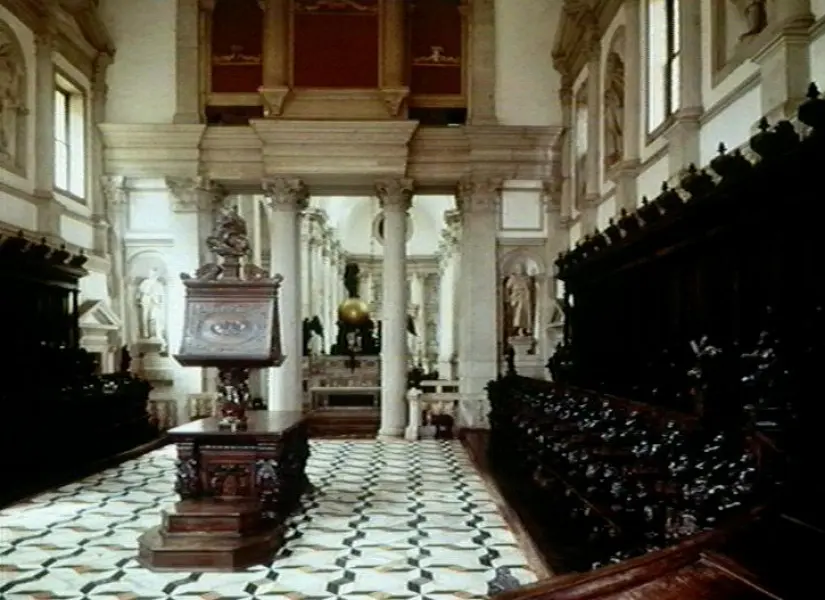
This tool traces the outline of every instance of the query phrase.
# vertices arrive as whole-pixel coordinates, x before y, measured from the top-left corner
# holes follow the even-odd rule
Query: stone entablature
[[[416,121],[311,121],[259,120],[248,126],[227,127],[173,124],[101,124],[105,145],[105,173],[132,177],[188,177],[203,176],[224,182],[256,182],[267,176],[301,177],[314,190],[332,187],[371,188],[377,178],[411,176],[419,188],[453,186],[457,180],[475,173],[506,179],[543,180],[550,176],[552,155],[562,127],[500,126],[466,126],[451,128],[419,127]]]

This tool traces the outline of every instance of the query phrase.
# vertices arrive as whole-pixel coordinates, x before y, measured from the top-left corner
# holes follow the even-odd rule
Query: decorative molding
[[[410,209],[414,190],[414,183],[412,179],[404,178],[397,179],[393,178],[376,181],[375,186],[375,192],[378,199],[383,210],[387,211],[398,210],[405,212]]]
[[[409,95],[409,88],[403,87],[405,88],[382,88],[381,93],[383,101],[391,117],[398,117],[401,115],[403,106],[405,101]]]
[[[286,103],[292,92],[289,87],[278,87],[276,88],[260,88],[259,93],[264,109],[264,116],[270,118],[278,117],[282,116]]]
[[[594,43],[601,39],[622,6],[624,0],[564,0],[561,14],[556,31],[552,54],[554,67],[572,82],[591,58],[588,51],[592,49]]]
[[[485,178],[465,177],[458,182],[456,194],[456,202],[458,210],[465,214],[474,214],[493,213],[497,214],[500,204],[503,180],[495,177]]]
[[[196,177],[200,175],[200,163],[201,155],[200,142],[206,129],[206,125],[184,124],[119,124],[103,123],[98,125],[104,140],[104,173],[140,178],[138,177]]]
[[[128,203],[128,193],[126,189],[126,178],[122,176],[114,175],[112,176],[102,176],[100,179],[101,190],[107,207],[107,211],[114,211],[119,210]]]
[[[204,177],[184,178],[166,177],[166,184],[174,199],[172,210],[176,212],[188,212],[211,211],[216,205],[222,203],[228,194],[224,187]]]
[[[262,181],[263,190],[266,197],[266,206],[271,209],[277,211],[300,211],[305,210],[308,206],[309,192],[308,188],[302,180],[298,178],[280,177],[269,177]]]

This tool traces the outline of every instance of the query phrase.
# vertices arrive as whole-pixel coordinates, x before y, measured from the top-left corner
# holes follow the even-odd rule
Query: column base
[[[406,429],[404,433],[404,438],[408,441],[417,441],[419,438],[419,426],[409,425]]]
[[[392,441],[402,437],[404,434],[404,427],[381,427],[377,435],[377,439],[380,440]]]

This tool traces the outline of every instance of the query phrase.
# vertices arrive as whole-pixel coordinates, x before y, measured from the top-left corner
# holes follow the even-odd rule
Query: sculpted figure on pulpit
[[[163,312],[165,297],[165,289],[156,268],[152,268],[146,278],[138,286],[136,297],[139,335],[140,340],[163,340]]]
[[[505,279],[504,284],[508,316],[509,335],[522,337],[532,335],[534,327],[534,311],[535,285],[534,278],[528,274],[525,264],[517,264],[513,273]]]

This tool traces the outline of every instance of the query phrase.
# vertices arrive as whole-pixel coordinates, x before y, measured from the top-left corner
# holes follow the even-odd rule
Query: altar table
[[[304,469],[309,453],[307,425],[300,412],[248,412],[248,429],[235,432],[219,429],[217,417],[205,418],[167,431],[168,440],[177,446],[176,491],[181,499],[171,512],[164,512],[161,525],[145,532],[139,539],[139,562],[149,569],[172,571],[234,571],[269,562],[283,543],[284,521],[297,506],[308,484]]]

